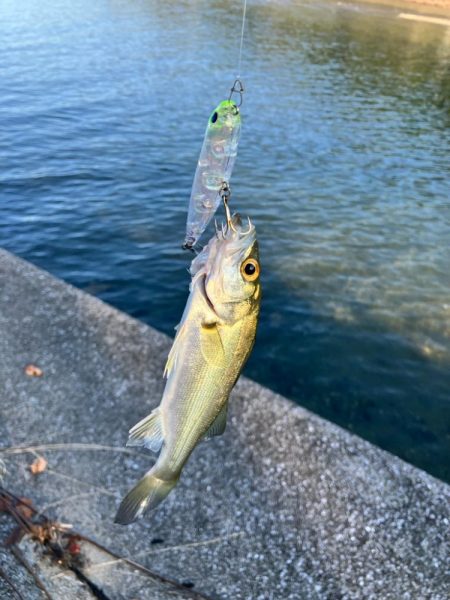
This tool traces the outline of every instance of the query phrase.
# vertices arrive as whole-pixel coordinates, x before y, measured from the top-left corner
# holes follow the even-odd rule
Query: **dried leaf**
[[[32,474],[34,475],[42,473],[46,470],[48,464],[47,460],[44,457],[40,456],[38,456],[29,467]]]
[[[41,543],[44,543],[50,540],[51,538],[48,527],[42,525],[36,524],[29,524],[30,531],[33,538],[37,540]]]
[[[79,541],[79,537],[77,536],[70,536],[69,540],[67,544],[66,549],[71,555],[76,555],[80,554],[81,550],[81,547]]]
[[[28,364],[25,368],[25,374],[31,377],[40,377],[43,375],[43,371],[38,367],[37,366],[32,364]]]
[[[33,507],[33,502],[30,498],[24,497],[19,497],[18,501],[19,499],[20,504],[25,505],[31,507]]]
[[[21,515],[25,520],[27,520],[31,519],[34,513],[33,509],[29,505],[25,504],[19,504],[15,509],[17,513]]]
[[[18,526],[13,529],[5,541],[5,545],[8,546],[14,545],[18,543],[22,539],[25,534],[25,530],[22,527]]]

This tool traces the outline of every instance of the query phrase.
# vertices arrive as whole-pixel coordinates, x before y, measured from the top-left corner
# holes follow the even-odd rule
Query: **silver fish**
[[[239,216],[235,215],[221,231],[216,231],[216,235],[192,262],[190,293],[165,369],[167,380],[161,403],[155,410],[131,429],[127,445],[145,447],[160,454],[154,465],[122,501],[115,519],[117,523],[128,524],[162,502],[177,483],[184,465],[199,441],[222,434],[225,429],[229,395],[253,347],[256,331],[261,296],[259,255],[255,229],[250,220],[245,230]]]

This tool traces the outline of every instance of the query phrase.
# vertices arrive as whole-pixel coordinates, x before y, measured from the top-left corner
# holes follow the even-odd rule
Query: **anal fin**
[[[160,450],[164,440],[162,426],[162,422],[159,408],[156,408],[146,417],[137,423],[129,432],[129,438],[126,445],[129,446],[142,446],[147,448],[154,452],[158,452]]]
[[[213,437],[222,435],[224,432],[226,427],[227,419],[228,402],[226,402],[212,424],[204,435],[203,439],[208,440]]]

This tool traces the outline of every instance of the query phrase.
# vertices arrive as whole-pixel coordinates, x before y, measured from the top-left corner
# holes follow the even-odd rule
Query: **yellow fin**
[[[200,338],[201,342],[201,351],[205,360],[210,366],[217,367],[225,367],[225,354],[218,326],[215,322],[214,324],[202,325]]]
[[[215,436],[219,436],[223,434],[225,430],[227,422],[228,400],[222,408],[209,428],[206,432],[203,437],[204,440],[208,440]]]
[[[156,453],[160,450],[164,440],[163,436],[162,421],[159,408],[156,408],[146,417],[137,423],[129,432],[129,438],[126,445],[129,446],[143,446]]]

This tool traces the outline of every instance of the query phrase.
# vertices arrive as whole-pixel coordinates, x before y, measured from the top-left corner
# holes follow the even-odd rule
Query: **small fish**
[[[191,276],[190,293],[165,369],[167,381],[160,405],[130,430],[127,446],[143,446],[155,452],[161,451],[156,463],[126,496],[119,507],[115,522],[128,525],[148,509],[152,509],[161,503],[178,482],[182,469],[198,442],[222,434],[225,430],[229,395],[254,345],[261,296],[259,255],[255,229],[250,220],[245,231],[238,215],[234,215],[226,226],[215,235],[191,264]]]
[[[220,202],[220,192],[224,183],[229,183],[236,158],[241,126],[241,118],[239,109],[235,102],[227,100],[221,102],[213,112],[209,119],[195,175],[190,199],[185,238],[183,247],[189,249],[195,245],[216,211]]]

